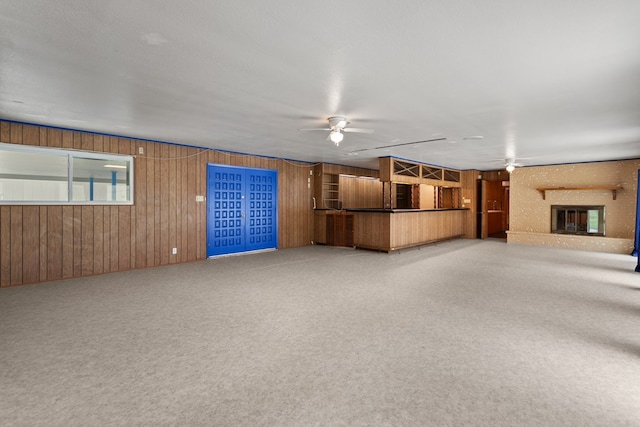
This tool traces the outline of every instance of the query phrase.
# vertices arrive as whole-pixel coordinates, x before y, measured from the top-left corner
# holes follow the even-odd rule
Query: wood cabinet
[[[335,214],[326,216],[326,241],[327,245],[353,247],[354,243],[353,235],[354,233],[354,214]]]
[[[329,210],[315,210],[315,225],[314,229],[315,233],[314,238],[315,243],[336,246],[345,246],[349,247],[353,246],[354,215],[343,211],[338,212]]]

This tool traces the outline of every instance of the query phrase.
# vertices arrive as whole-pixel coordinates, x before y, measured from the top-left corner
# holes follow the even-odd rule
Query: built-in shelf
[[[536,190],[540,192],[544,201],[546,198],[546,191],[604,191],[611,191],[612,193],[613,200],[616,200],[617,195],[617,191],[623,190],[623,186],[598,186],[596,187],[550,187],[536,188]]]

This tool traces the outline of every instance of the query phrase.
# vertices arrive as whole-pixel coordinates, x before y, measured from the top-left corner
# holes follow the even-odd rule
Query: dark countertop
[[[344,209],[345,211],[350,212],[363,212],[386,213],[401,213],[424,212],[452,211],[469,210],[469,208],[453,208],[431,209],[390,209],[368,208],[351,208],[349,209]]]

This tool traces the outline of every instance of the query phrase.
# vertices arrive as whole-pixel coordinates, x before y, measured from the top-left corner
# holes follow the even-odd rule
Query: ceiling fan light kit
[[[330,132],[330,140],[337,146],[339,146],[340,142],[343,140],[344,136],[339,129],[335,129]]]

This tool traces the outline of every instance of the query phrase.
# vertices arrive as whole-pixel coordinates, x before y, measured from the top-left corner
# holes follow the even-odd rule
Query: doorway
[[[477,181],[478,200],[477,213],[478,211],[477,232],[477,237],[483,239],[488,237],[506,239],[506,233],[509,228],[509,181],[493,181],[481,179]]]
[[[209,164],[207,178],[207,257],[270,249],[277,249],[278,224],[277,219],[277,170],[261,169]]]

